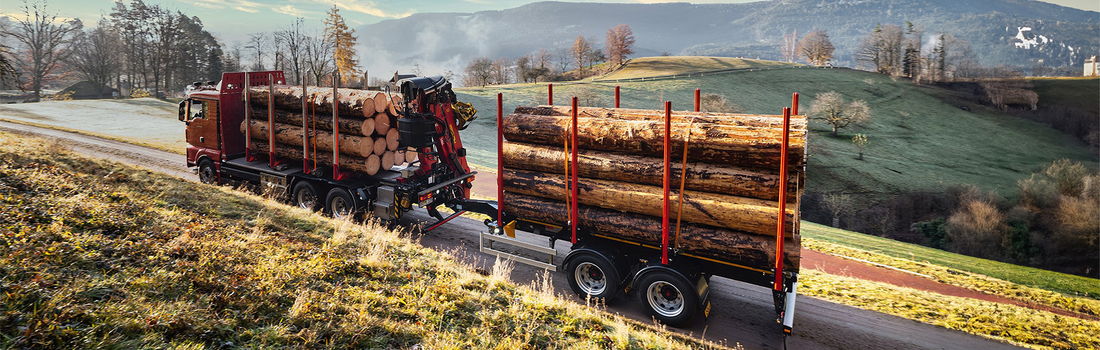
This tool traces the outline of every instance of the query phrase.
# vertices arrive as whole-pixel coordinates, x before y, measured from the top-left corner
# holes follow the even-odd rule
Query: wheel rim
[[[333,217],[338,218],[343,218],[349,215],[351,210],[350,207],[345,198],[338,196],[331,201],[330,206],[332,213]]]
[[[590,262],[581,262],[574,271],[574,278],[579,288],[584,292],[589,295],[595,296],[603,293],[607,287],[607,283],[606,276],[600,267]]]
[[[665,281],[657,281],[650,284],[646,290],[648,303],[652,310],[662,316],[671,318],[680,315],[684,309],[684,298],[678,288],[671,284]]]
[[[200,174],[200,181],[204,183],[212,183],[215,176],[213,166],[206,165],[206,166],[201,167],[199,174]]]
[[[296,201],[299,207],[305,209],[312,209],[316,208],[318,198],[315,193],[311,190],[307,188],[301,188],[298,192],[296,196]]]

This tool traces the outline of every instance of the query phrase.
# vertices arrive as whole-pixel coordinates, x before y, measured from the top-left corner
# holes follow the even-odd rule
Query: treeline
[[[603,48],[596,46],[593,41],[583,36],[578,36],[570,47],[564,47],[553,51],[542,49],[515,59],[503,58],[493,59],[486,57],[478,58],[470,62],[464,70],[463,83],[467,86],[482,86],[515,83],[572,80],[580,79],[613,70],[621,66],[634,51],[635,38],[629,25],[621,24],[608,30]]]

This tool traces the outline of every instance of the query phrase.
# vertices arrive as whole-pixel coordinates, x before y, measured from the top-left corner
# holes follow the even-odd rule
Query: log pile
[[[276,85],[272,93],[268,87],[253,87],[250,91],[251,122],[242,122],[240,128],[243,133],[247,127],[252,139],[252,150],[263,153],[269,152],[268,136],[274,134],[276,156],[284,159],[299,160],[303,159],[303,146],[310,149],[309,157],[322,165],[331,165],[333,160],[333,150],[338,138],[341,167],[370,175],[417,160],[416,151],[400,149],[399,131],[391,126],[395,125],[397,116],[397,105],[402,100],[397,94],[389,95],[380,91],[340,88],[335,92],[336,102],[334,106],[334,92],[332,88],[309,86],[304,91],[300,86]],[[339,126],[339,134],[334,138],[334,126]],[[334,109],[339,112],[334,124],[333,113]]]
[[[778,217],[780,148],[782,143],[782,116],[685,112],[674,112],[672,117],[670,243],[676,252],[767,270],[774,264],[776,231]],[[664,165],[664,112],[655,110],[592,108],[578,108],[577,138],[578,208],[577,224],[585,231],[660,247]],[[568,227],[569,179],[566,173],[570,157],[565,148],[571,129],[570,107],[520,107],[504,118],[502,127],[505,138],[502,157],[505,210],[512,216]],[[792,116],[788,155],[788,189],[785,232],[785,267],[798,271],[800,244],[798,207],[803,188],[807,128],[805,116]]]

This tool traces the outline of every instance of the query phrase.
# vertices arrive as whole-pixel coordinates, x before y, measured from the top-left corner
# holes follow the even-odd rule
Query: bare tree
[[[864,134],[860,133],[855,135],[852,139],[852,143],[857,147],[858,151],[858,158],[856,159],[863,160],[864,158],[864,151],[866,147],[869,143],[868,137]]]
[[[582,36],[577,36],[571,50],[571,54],[579,72],[583,73],[588,65],[589,61],[591,57],[590,53],[592,47],[588,40]]]
[[[94,83],[98,86],[108,86],[116,75],[120,67],[117,63],[120,57],[120,47],[117,34],[108,27],[102,25],[92,30],[84,32],[79,32],[74,41],[72,56],[66,62],[78,71],[83,78]]]
[[[832,135],[837,137],[839,129],[844,128],[852,124],[857,124],[865,122],[870,119],[870,109],[864,101],[858,100],[846,104],[843,96],[834,91],[818,94],[811,107],[811,115],[826,122],[832,126]]]
[[[41,93],[44,84],[52,80],[60,65],[71,53],[70,46],[74,33],[80,30],[82,26],[79,20],[65,21],[59,18],[56,13],[50,13],[44,0],[32,3],[24,2],[23,15],[15,20],[15,27],[3,33],[13,38],[21,45],[24,52],[16,56],[15,62],[21,72],[27,75],[32,90],[35,98],[41,98]]]
[[[487,58],[479,58],[470,62],[465,69],[464,85],[469,86],[484,86],[490,84],[493,77],[493,61]]]
[[[303,79],[302,77],[304,68],[305,54],[307,43],[305,39],[305,35],[302,29],[303,18],[298,17],[290,26],[283,30],[276,32],[275,36],[285,43],[285,51],[291,71],[294,77],[295,84],[300,84]]]
[[[855,210],[855,202],[851,195],[840,193],[829,193],[824,195],[822,203],[831,215],[832,223],[830,226],[840,228],[840,221],[842,217],[849,214]]]
[[[526,83],[530,81],[532,69],[531,56],[520,56],[515,62],[515,73],[517,81]]]
[[[260,33],[253,33],[249,35],[248,46],[245,47],[254,50],[255,56],[250,70],[255,71],[262,71],[266,70],[263,63],[264,55],[264,51],[266,50],[268,41],[267,34],[262,32]]]
[[[627,56],[634,53],[633,48],[635,41],[631,27],[625,24],[620,24],[608,30],[606,40],[606,46],[607,58],[612,65],[616,67],[622,64]]]
[[[798,56],[798,34],[797,30],[794,30],[789,33],[784,34],[784,39],[783,45],[781,48],[781,53],[785,61],[791,63],[795,62]]]
[[[835,48],[831,42],[826,32],[822,30],[815,30],[805,35],[798,43],[798,50],[801,56],[805,58],[812,64],[820,66],[826,65],[832,59]]]
[[[507,84],[511,82],[511,64],[508,59],[502,58],[493,62],[491,68],[492,76],[490,80],[490,84]]]
[[[889,75],[898,75],[902,73],[902,66],[904,53],[902,48],[904,39],[903,31],[899,26],[893,25],[877,25],[873,30],[862,42],[857,57],[858,60],[874,68],[876,72]]]
[[[314,84],[323,86],[322,81],[324,76],[332,72],[334,60],[332,56],[333,51],[333,47],[324,36],[317,35],[315,36],[308,36],[304,38],[306,44],[304,45],[305,63],[310,74],[314,79]]]

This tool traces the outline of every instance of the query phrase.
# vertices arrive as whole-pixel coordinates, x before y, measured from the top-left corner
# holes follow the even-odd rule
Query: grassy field
[[[0,133],[0,348],[656,348],[704,347],[709,346],[557,298],[548,281],[520,287],[508,281],[508,264],[499,264],[484,276],[445,254],[421,247],[402,234],[378,228],[336,221],[228,188],[196,184],[121,165],[77,157],[56,144]]]
[[[172,151],[182,153],[186,146],[184,131],[185,125],[177,119],[177,106],[173,103],[151,98],[138,98],[136,99],[49,101],[0,105],[0,119],[69,131],[74,131]]]
[[[1097,98],[1100,94],[1100,78],[1074,77],[1076,78],[1035,78],[1030,80],[1034,86],[1034,91],[1040,95],[1039,103],[1040,107],[1049,106],[1067,106],[1083,110],[1095,115],[1100,115],[1100,103]]]
[[[685,79],[622,83],[623,107],[657,109],[663,100],[672,100],[674,110],[692,109],[692,93],[695,88],[722,95],[751,113],[778,114],[790,101],[790,93],[802,93],[802,111],[807,111],[814,95],[836,90],[847,98],[866,100],[872,109],[873,120],[866,125],[843,130],[838,138],[831,136],[826,124],[812,121],[809,141],[808,190],[822,192],[841,192],[864,195],[868,201],[891,194],[916,191],[938,191],[955,184],[973,184],[1005,194],[1015,193],[1016,181],[1042,168],[1053,160],[1065,158],[1080,160],[1093,167],[1097,166],[1096,156],[1082,143],[1041,124],[1006,115],[978,105],[957,106],[946,102],[944,90],[920,86],[878,74],[853,70],[802,67],[741,72]],[[495,98],[497,93],[504,93],[506,112],[517,105],[546,104],[546,84],[518,84],[459,90],[460,100],[473,102],[481,111],[481,117],[463,135],[473,162],[489,166],[495,166]],[[556,104],[564,104],[571,95],[596,95],[584,104],[605,106],[612,103],[614,84],[594,82],[555,83]],[[857,150],[850,140],[854,133],[865,133],[869,139],[865,160],[856,160]],[[652,58],[686,62],[685,58]]]
[[[680,56],[664,56],[660,57],[645,57],[632,59],[622,67],[606,74],[590,78],[589,80],[611,80],[696,73],[710,71],[740,69],[758,69],[801,66],[797,64],[774,61],[746,59],[726,57]]]

